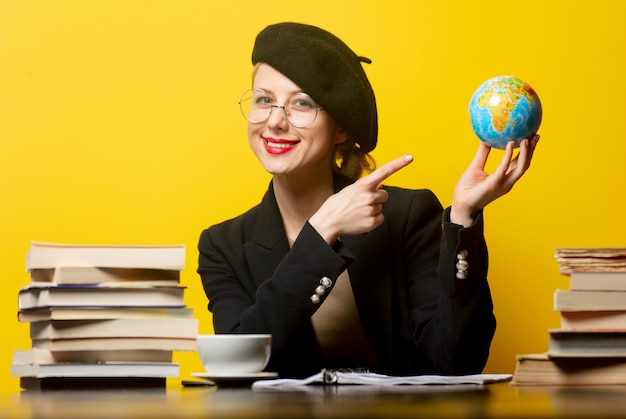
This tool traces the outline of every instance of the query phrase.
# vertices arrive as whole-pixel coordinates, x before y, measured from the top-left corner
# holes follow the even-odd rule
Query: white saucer
[[[190,375],[200,378],[207,379],[215,381],[245,381],[266,379],[275,378],[279,375],[275,372],[244,373],[209,373],[197,372]]]

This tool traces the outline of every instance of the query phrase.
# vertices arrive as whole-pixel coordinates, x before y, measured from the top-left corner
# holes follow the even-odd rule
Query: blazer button
[[[326,292],[326,288],[324,286],[320,285],[315,289],[315,291],[316,295],[321,296],[323,296]]]
[[[320,296],[316,294],[313,294],[310,298],[311,302],[314,304],[319,304],[321,300]]]
[[[457,255],[457,259],[456,268],[457,269],[456,276],[457,279],[465,279],[468,275],[469,262],[467,260],[468,255],[468,251],[464,249],[460,251]]]
[[[330,288],[332,285],[332,281],[331,279],[327,277],[323,277],[320,281],[320,284],[325,288]]]

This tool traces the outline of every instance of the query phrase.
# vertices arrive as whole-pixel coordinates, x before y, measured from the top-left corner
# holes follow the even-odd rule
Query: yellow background
[[[404,153],[414,153],[415,163],[389,179],[389,183],[414,188],[430,187],[448,206],[456,180],[472,158],[477,145],[466,108],[473,92],[483,81],[496,75],[511,74],[528,81],[540,95],[545,112],[540,141],[532,167],[511,194],[486,208],[486,232],[490,249],[490,281],[499,323],[486,373],[512,373],[516,354],[547,350],[547,328],[558,326],[558,314],[551,309],[554,289],[569,287],[553,257],[555,246],[625,246],[624,187],[626,68],[624,53],[626,6],[617,0],[586,2],[530,0],[522,2],[482,1],[354,1],[320,0],[292,3],[219,0],[0,0],[0,329],[0,390],[18,389],[18,379],[9,376],[12,350],[29,348],[28,325],[16,322],[18,289],[29,282],[23,262],[31,240],[79,243],[185,243],[188,255],[182,281],[188,288],[186,300],[201,321],[201,333],[213,330],[196,269],[198,236],[203,228],[242,212],[258,202],[270,181],[247,147],[245,123],[235,102],[250,83],[250,53],[255,35],[268,24],[288,20],[315,24],[336,33],[358,53],[374,60],[366,69],[377,94],[380,116],[380,141],[373,157],[380,163]],[[177,353],[183,378],[202,369],[195,353]],[[494,167],[503,152],[494,150],[490,167]]]

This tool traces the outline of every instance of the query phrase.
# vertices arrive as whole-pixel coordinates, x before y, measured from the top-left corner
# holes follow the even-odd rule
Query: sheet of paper
[[[324,370],[305,379],[279,379],[259,381],[254,382],[252,386],[253,389],[284,387],[284,388],[305,386],[313,384],[338,385],[359,385],[382,386],[411,385],[465,385],[469,384],[476,385],[510,381],[513,375],[507,374],[482,374],[455,376],[429,375],[407,376],[390,376],[367,372],[346,372],[330,370]]]

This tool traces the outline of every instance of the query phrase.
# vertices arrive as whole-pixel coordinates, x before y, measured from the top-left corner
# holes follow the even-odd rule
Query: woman
[[[485,366],[496,325],[487,277],[487,250],[483,233],[483,207],[508,192],[529,167],[538,137],[522,142],[516,158],[510,143],[498,168],[491,176],[483,171],[490,149],[481,143],[473,161],[458,182],[451,206],[445,210],[431,191],[381,186],[383,180],[412,161],[411,156],[402,156],[371,172],[373,164],[368,154],[377,143],[377,112],[374,94],[361,64],[370,60],[358,56],[336,36],[316,27],[295,23],[283,23],[267,27],[257,37],[252,56],[254,66],[253,90],[243,95],[240,104],[248,123],[249,144],[266,171],[272,174],[272,181],[261,203],[242,215],[203,231],[199,241],[199,270],[217,333],[272,333],[273,339],[272,355],[267,369],[289,377],[303,377],[324,368],[365,368],[390,375],[479,373]]]

